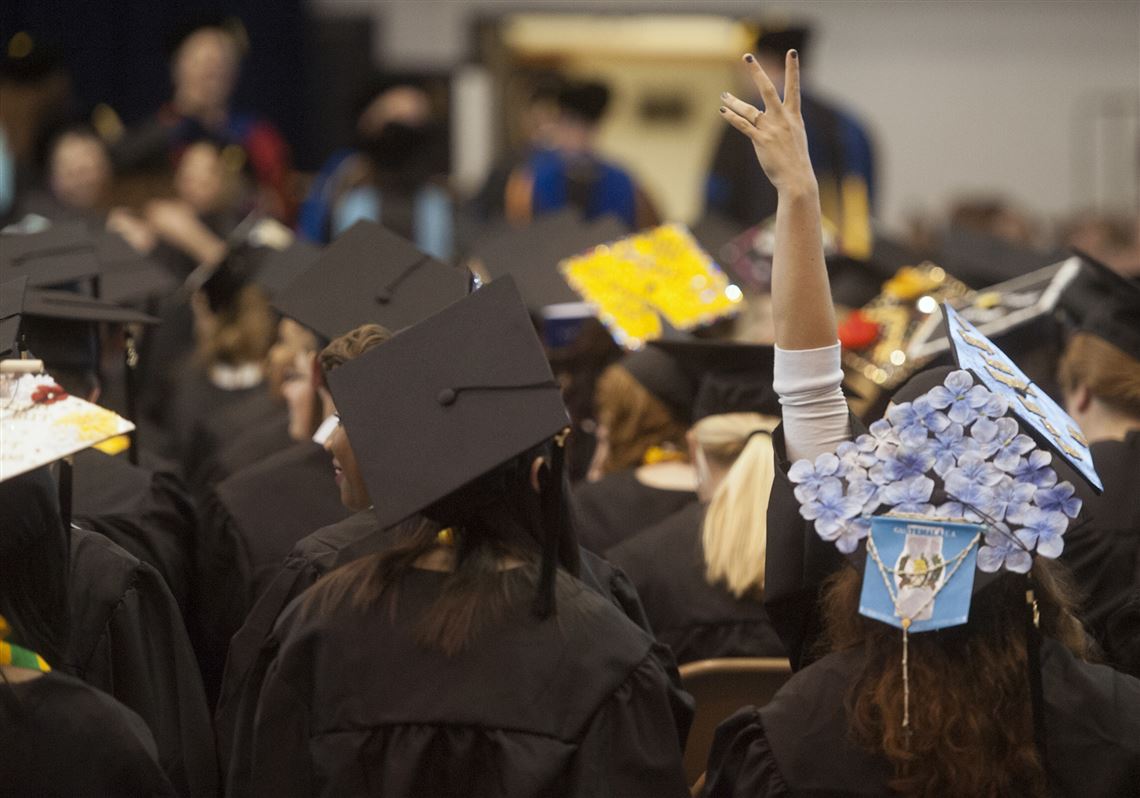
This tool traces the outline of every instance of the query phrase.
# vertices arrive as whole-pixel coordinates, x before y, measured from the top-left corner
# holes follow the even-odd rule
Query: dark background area
[[[6,0],[0,6],[0,32],[4,45],[17,31],[27,31],[35,40],[52,43],[62,51],[73,78],[77,115],[88,114],[97,103],[108,103],[128,126],[153,114],[170,96],[168,52],[172,34],[188,21],[209,11],[238,17],[246,27],[251,47],[243,63],[233,108],[260,114],[276,124],[292,147],[296,167],[303,170],[316,169],[325,155],[349,142],[351,105],[372,70],[372,21],[368,16],[315,19],[302,0],[248,0],[207,5],[187,0]]]

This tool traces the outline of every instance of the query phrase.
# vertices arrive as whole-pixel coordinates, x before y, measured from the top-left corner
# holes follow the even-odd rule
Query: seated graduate
[[[833,564],[822,591],[823,657],[797,673],[765,708],[743,708],[721,725],[710,756],[705,795],[908,794],[1118,795],[1128,792],[1140,767],[1140,681],[1084,661],[1088,640],[1073,613],[1063,568],[1049,561],[1063,550],[1063,533],[1080,510],[1068,483],[1058,483],[1048,454],[1021,430],[1031,425],[1010,397],[1027,394],[975,384],[970,371],[935,370],[918,375],[897,394],[887,417],[854,440],[841,389],[836,330],[822,255],[818,201],[799,110],[798,67],[794,51],[788,53],[784,102],[751,56],[744,57],[767,106],[764,113],[726,93],[721,113],[755,145],[758,159],[780,195],[773,284],[776,331],[775,381],[783,406],[783,432],[775,442],[799,462],[776,478],[770,510],[766,583],[770,590],[775,576],[817,591],[829,564],[814,552],[822,546],[847,555]],[[880,526],[865,516],[882,505],[910,515]],[[799,650],[810,643],[811,621],[804,617],[790,638]],[[796,531],[787,506],[816,525]],[[991,344],[975,338],[972,346],[1004,358]],[[795,497],[776,500],[796,482]]]
[[[691,710],[689,697],[675,691],[657,653],[662,647],[602,597],[576,580],[578,553],[563,496],[561,437],[569,421],[560,394],[514,282],[505,277],[333,371],[329,383],[381,527],[420,515],[405,542],[387,551],[364,557],[326,577],[290,607],[280,622],[281,647],[260,695],[253,738],[251,788],[255,795],[315,794],[440,795],[499,793],[514,795],[688,795],[680,758]]]
[[[695,501],[696,476],[684,443],[697,387],[692,376],[667,352],[651,344],[606,368],[598,379],[595,394],[597,444],[586,481],[575,486],[573,498],[582,546],[598,554]]]
[[[66,595],[69,632],[58,637],[62,650],[55,659],[61,670],[114,697],[139,715],[154,736],[160,766],[180,795],[209,795],[217,789],[216,761],[212,749],[212,736],[200,680],[178,608],[159,573],[98,533],[70,524],[71,467],[60,465],[60,511],[68,549],[62,563],[68,578]],[[14,474],[105,440],[130,427],[113,413],[66,394],[49,376],[26,374],[14,382],[5,374],[0,459],[4,473]],[[4,510],[31,521],[43,517],[43,511],[5,500]]]
[[[722,657],[783,657],[783,647],[762,606],[768,501],[775,466],[770,433],[779,422],[779,405],[771,383],[771,347],[710,341],[692,341],[669,345],[670,352],[687,360],[707,361],[709,372],[702,381],[693,412],[695,422],[688,434],[688,446],[696,463],[699,500],[607,551],[606,558],[625,572],[638,591],[656,638],[670,647],[679,663]]]
[[[45,796],[167,796],[176,795],[158,763],[154,738],[141,718],[110,696],[52,668],[62,664],[70,626],[67,577],[68,535],[60,515],[56,484],[46,466],[0,481],[0,664],[0,782],[9,794]]]
[[[134,556],[158,570],[184,615],[187,607],[192,573],[192,553],[195,537],[195,509],[179,477],[168,471],[151,469],[131,462],[129,449],[132,443],[125,435],[75,454],[72,514],[86,527],[102,534]],[[154,319],[135,311],[68,292],[39,290],[26,287],[24,278],[0,283],[0,291],[19,311],[18,334],[23,343],[69,394],[96,403],[102,395],[100,353],[113,333],[103,325],[151,323]]]

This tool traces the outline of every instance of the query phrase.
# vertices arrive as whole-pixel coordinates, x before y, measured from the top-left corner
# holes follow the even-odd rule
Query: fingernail
[[[726,91],[721,93],[721,95],[720,95],[722,99],[728,99],[730,94]]]
[[[726,107],[722,106],[719,109],[720,113],[724,114],[727,110]]]
[[[744,56],[744,60],[749,63],[752,63],[754,59],[753,55],[749,53]]]
[[[793,49],[789,52],[791,52],[791,57],[794,59],[798,59],[798,51],[794,49]]]

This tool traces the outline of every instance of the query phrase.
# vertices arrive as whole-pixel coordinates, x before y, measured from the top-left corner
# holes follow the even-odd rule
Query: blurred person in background
[[[204,138],[214,139],[223,150],[231,145],[239,148],[248,161],[257,186],[259,208],[284,222],[291,223],[296,210],[291,184],[292,176],[288,146],[273,124],[252,114],[230,108],[242,61],[249,44],[244,27],[239,20],[214,14],[202,14],[183,26],[172,39],[170,63],[173,92],[171,99],[147,122],[128,132],[116,147],[122,166],[130,168],[146,163],[176,162],[187,147]]]
[[[1135,279],[1140,277],[1140,216],[1132,217],[1086,211],[1075,215],[1060,225],[1058,242],[1061,247],[1078,250],[1105,264],[1121,274]]]
[[[529,157],[510,174],[504,189],[504,205],[507,220],[516,223],[524,223],[539,215],[569,207],[577,208],[587,220],[609,215],[616,216],[632,229],[642,229],[658,225],[660,217],[647,196],[625,168],[602,157],[596,150],[597,134],[611,99],[610,87],[598,81],[567,81],[558,89],[558,121],[543,131]]]
[[[335,152],[322,167],[302,205],[299,223],[301,233],[311,241],[327,242],[361,219],[371,220],[416,243],[420,249],[441,260],[450,262],[454,249],[454,212],[452,199],[446,185],[446,133],[429,93],[422,80],[394,77],[381,79],[369,92],[355,119],[356,146]]]
[[[871,239],[870,220],[875,208],[876,188],[876,169],[874,143],[864,125],[850,111],[816,96],[808,89],[802,97],[802,110],[811,158],[819,185],[823,216],[839,231],[839,247],[846,254],[862,259],[870,257]],[[756,163],[752,146],[749,140],[725,129],[715,152],[706,182],[706,211],[715,211],[745,227],[756,225],[776,212],[776,190]],[[810,56],[809,46],[812,30],[805,26],[762,25],[754,50],[756,59],[778,87],[783,85],[785,51],[796,50],[801,61]]]

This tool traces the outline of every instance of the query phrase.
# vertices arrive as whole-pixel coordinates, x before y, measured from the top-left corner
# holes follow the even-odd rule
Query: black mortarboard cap
[[[623,356],[616,364],[627,371],[635,380],[666,407],[676,420],[682,423],[688,423],[691,417],[698,384],[691,373],[686,370],[676,358],[658,347],[648,346]]]
[[[649,343],[649,348],[655,348],[667,353],[687,376],[694,389],[689,419],[693,423],[706,416],[732,412],[753,412],[774,415],[780,415],[778,399],[772,387],[774,356],[774,348],[769,345],[723,340],[678,337],[660,339]]]
[[[558,268],[560,262],[599,244],[619,238],[628,232],[624,224],[616,217],[608,216],[587,223],[575,210],[566,210],[540,217],[524,227],[505,226],[482,237],[473,247],[473,253],[492,280],[507,274],[512,276],[529,307],[534,310],[557,304],[582,302],[580,296],[570,288]]]
[[[266,249],[242,243],[230,249],[224,258],[203,282],[201,288],[212,311],[217,312],[231,305],[242,288],[254,281],[263,264],[267,253]]]
[[[279,295],[298,277],[314,266],[321,255],[321,247],[301,240],[294,240],[289,246],[280,250],[271,249],[267,250],[255,278],[256,282],[262,287],[271,298]]]
[[[570,423],[559,390],[516,285],[510,277],[500,279],[329,373],[328,381],[373,502],[373,509],[382,527],[393,525],[428,507],[505,462],[555,436]]]
[[[97,368],[97,338],[95,325],[99,322],[153,324],[158,320],[141,312],[77,294],[73,292],[38,290],[28,287],[26,277],[0,283],[0,357],[11,357],[18,353],[21,340],[32,355],[45,361],[48,368],[93,369]]]
[[[1026,274],[1064,259],[1064,254],[1056,251],[1043,252],[1020,246],[989,234],[961,227],[951,227],[943,239],[937,263],[972,288],[979,288]]]
[[[1094,335],[1112,344],[1135,360],[1140,361],[1140,283],[1117,273],[1106,265],[1079,251],[1080,268],[1077,274],[1064,290],[1059,301],[1059,306],[1069,322],[1081,331]]]
[[[61,285],[97,275],[100,269],[96,239],[82,222],[69,222],[55,225],[41,232],[23,234],[13,233],[0,235],[0,280],[8,280],[22,275],[27,276],[30,286],[45,287]]]
[[[330,340],[366,323],[376,323],[395,331],[410,326],[468,294],[469,278],[464,270],[454,268],[422,252],[411,243],[376,223],[361,220],[324,249],[319,259],[272,302],[280,312]]]

